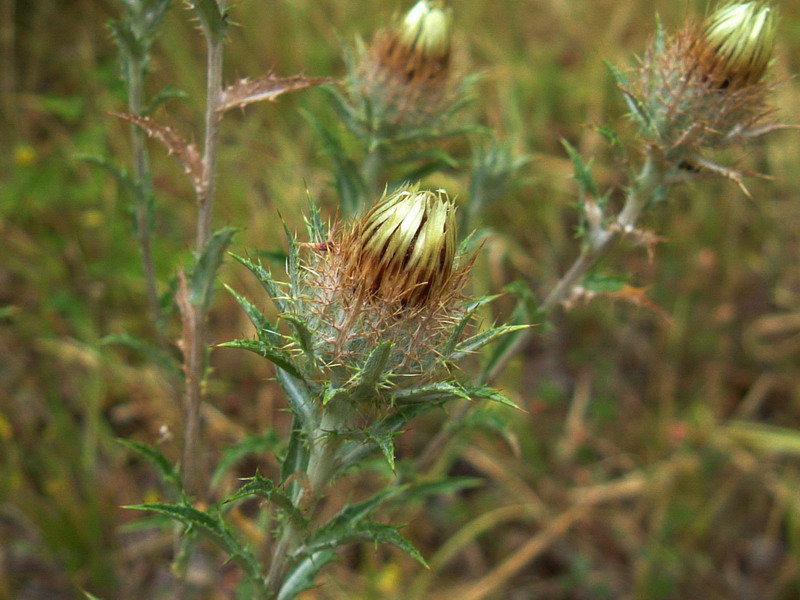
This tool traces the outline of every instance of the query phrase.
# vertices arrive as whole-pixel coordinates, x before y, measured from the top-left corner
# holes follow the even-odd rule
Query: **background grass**
[[[729,182],[704,182],[675,188],[669,201],[651,212],[644,226],[664,237],[651,261],[642,249],[625,248],[604,264],[607,271],[631,274],[631,285],[646,287],[655,308],[603,297],[559,316],[535,338],[498,384],[526,410],[495,409],[481,417],[505,429],[505,437],[475,429],[456,436],[430,471],[480,476],[482,487],[405,508],[394,515],[433,567],[427,572],[401,554],[368,546],[350,551],[306,598],[490,599],[790,599],[800,597],[800,433],[800,393],[799,148],[796,132],[786,131],[730,157],[775,179],[749,179],[750,200]],[[155,443],[174,459],[180,452],[168,433],[181,431],[175,388],[158,364],[132,349],[103,341],[117,333],[152,339],[128,202],[111,177],[78,158],[85,152],[129,160],[128,126],[106,114],[126,107],[115,50],[103,23],[119,13],[111,0],[2,0],[0,170],[0,599],[81,598],[81,588],[107,599],[171,598],[171,533],[134,526],[140,516],[119,506],[158,498],[161,490],[151,470],[113,442],[117,436]],[[705,6],[702,2],[477,0],[453,3],[462,68],[485,72],[470,112],[534,159],[525,170],[526,183],[487,208],[484,224],[493,231],[476,266],[474,289],[496,291],[521,276],[541,298],[576,256],[574,182],[560,139],[566,138],[597,163],[596,176],[608,186],[624,185],[623,170],[590,123],[626,126],[620,101],[602,59],[631,67],[652,30],[656,10],[669,28]],[[292,229],[301,229],[306,186],[330,216],[337,212],[328,161],[299,111],[300,107],[334,123],[321,94],[314,89],[233,113],[223,125],[215,224],[243,226],[233,249],[281,250],[279,212]],[[279,74],[342,75],[341,44],[383,25],[400,5],[336,0],[242,1],[235,7],[226,56],[226,80],[273,70]],[[206,443],[214,456],[233,441],[287,425],[281,396],[263,363],[237,352],[218,350],[212,356]],[[147,85],[150,93],[169,85],[187,91],[188,100],[170,102],[156,115],[198,138],[204,88],[203,43],[189,13],[176,3],[166,16]],[[188,260],[194,228],[194,196],[175,163],[153,144],[157,200],[155,259],[160,282],[168,282]],[[800,71],[800,1],[784,0],[776,62],[774,104],[782,121],[797,122],[800,88],[788,75]],[[209,324],[213,343],[249,334],[245,315],[220,292]],[[191,573],[198,580],[220,573],[203,597],[227,598],[239,575],[212,553]],[[398,441],[402,458],[415,457],[448,417],[439,413],[420,422]],[[372,476],[342,479],[330,501],[332,507],[385,477],[377,465]],[[243,269],[226,263],[220,278],[252,298],[262,297]],[[469,181],[456,170],[427,180],[463,198]],[[241,477],[273,467],[265,457],[236,467]],[[465,156],[478,138],[451,140],[450,149]],[[513,301],[499,301],[496,318],[505,319]],[[172,315],[169,338],[178,338],[177,318]],[[248,512],[231,515],[247,524]]]

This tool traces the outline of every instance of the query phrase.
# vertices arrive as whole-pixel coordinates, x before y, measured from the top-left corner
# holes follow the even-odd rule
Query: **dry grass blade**
[[[111,112],[110,114],[134,124],[143,130],[151,137],[158,139],[167,149],[169,155],[175,155],[185,173],[189,176],[197,192],[203,188],[204,170],[202,159],[195,145],[186,141],[177,131],[170,127],[159,124],[149,117],[142,117],[130,114]]]
[[[236,107],[241,108],[248,104],[261,101],[276,101],[277,97],[285,93],[324,84],[336,83],[336,79],[324,77],[310,78],[300,75],[288,77],[278,77],[268,74],[252,80],[245,78],[225,88],[222,94],[221,104],[216,111],[223,112]]]

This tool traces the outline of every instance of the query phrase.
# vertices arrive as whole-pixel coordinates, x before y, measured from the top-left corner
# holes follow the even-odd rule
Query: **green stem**
[[[611,226],[603,230],[586,245],[568,271],[556,284],[545,299],[540,308],[540,314],[544,317],[548,316],[565,300],[569,298],[586,273],[600,262],[623,236],[633,232],[642,211],[653,197],[658,189],[664,186],[664,173],[657,167],[656,158],[648,156],[640,171],[629,188],[624,206]],[[524,348],[532,334],[532,329],[526,329],[505,350],[492,367],[481,379],[480,383],[489,384],[496,380],[513,357]],[[418,457],[417,464],[420,469],[427,469],[440,457],[444,448],[451,439],[450,429],[443,429],[434,436]],[[463,418],[473,405],[464,401],[454,409],[449,418],[450,422]]]
[[[145,144],[145,135],[141,128],[131,124],[131,138],[133,158],[133,174],[138,190],[135,199],[135,210],[136,231],[146,288],[149,309],[160,345],[164,347],[166,342],[161,324],[161,311],[157,289],[157,283],[152,254],[151,209],[152,205],[152,176]],[[127,86],[129,113],[141,117],[143,104],[145,67],[142,62],[131,58],[127,62]]]
[[[547,296],[539,309],[540,314],[545,317],[552,313],[554,309],[573,294],[575,288],[587,273],[604,258],[621,238],[633,232],[641,213],[658,189],[663,186],[664,173],[657,167],[656,159],[649,155],[628,191],[625,204],[612,225],[601,232],[582,249],[581,253],[567,272],[556,284]],[[492,368],[484,377],[482,383],[491,383],[501,374],[513,356],[524,348],[532,334],[532,330],[528,329],[521,333],[497,360]]]
[[[381,175],[385,166],[386,158],[385,152],[380,144],[373,143],[364,160],[362,167],[362,176],[368,193],[374,195],[376,199],[383,191],[381,183]],[[374,201],[374,199],[366,198],[367,202]]]
[[[206,365],[207,311],[206,307],[198,307],[188,320],[189,332],[184,338],[190,340],[190,348],[185,349],[186,389],[184,399],[184,439],[182,459],[182,472],[184,487],[190,495],[197,497],[205,495],[203,454],[200,442],[200,408],[202,404]],[[222,89],[223,39],[211,31],[204,31],[207,48],[207,88],[203,166],[202,180],[198,190],[198,215],[195,247],[198,258],[211,234],[220,115],[218,110],[221,105]],[[217,0],[222,11],[225,7],[225,0]]]
[[[308,486],[311,497],[305,511],[312,515],[336,469],[336,454],[342,441],[332,433],[341,428],[341,419],[328,407],[312,435],[309,461],[306,471]],[[287,559],[301,545],[304,533],[291,518],[285,524],[283,530],[272,554],[270,568],[264,582],[268,599],[276,598],[282,586],[289,566]],[[305,490],[299,487],[292,500],[297,506]],[[310,527],[314,526],[313,517]]]

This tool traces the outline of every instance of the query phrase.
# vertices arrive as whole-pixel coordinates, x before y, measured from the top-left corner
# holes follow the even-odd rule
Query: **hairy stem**
[[[161,325],[161,310],[158,296],[157,283],[153,261],[152,250],[151,214],[152,206],[152,177],[145,142],[145,135],[141,128],[131,124],[131,138],[133,158],[133,174],[138,190],[135,200],[135,227],[145,281],[148,305],[159,342],[162,348],[166,343]],[[145,66],[140,60],[128,59],[127,64],[127,88],[129,113],[141,117],[144,92],[144,80]]]
[[[627,194],[625,204],[612,225],[605,229],[585,247],[567,272],[556,284],[546,297],[539,309],[541,316],[546,317],[565,300],[569,298],[586,273],[600,262],[623,236],[633,231],[641,213],[658,189],[664,186],[664,173],[658,168],[654,157],[648,156],[639,173],[634,180]],[[488,384],[497,379],[509,362],[518,352],[522,351],[532,335],[532,330],[528,329],[521,332],[514,342],[508,346],[492,367],[481,379],[480,383]],[[422,469],[430,468],[452,437],[451,429],[443,429],[435,435],[423,450],[417,460],[417,465]],[[449,421],[456,421],[465,416],[473,404],[465,402],[458,405],[449,417]]]
[[[540,314],[545,317],[552,313],[555,308],[572,295],[576,287],[587,273],[603,259],[620,239],[634,230],[641,212],[653,196],[657,189],[663,186],[663,172],[657,168],[655,159],[649,155],[628,191],[625,204],[612,225],[605,229],[585,247],[567,272],[556,284],[547,296],[540,307]],[[513,356],[524,348],[532,334],[532,330],[528,329],[521,333],[497,360],[491,370],[485,375],[483,383],[491,383],[501,374]]]
[[[186,388],[184,400],[184,439],[182,465],[182,474],[186,491],[197,498],[205,493],[203,452],[200,443],[200,409],[202,401],[206,366],[207,309],[203,306],[192,311],[191,318],[184,320],[184,325],[190,328],[189,335],[184,335],[190,347],[185,349]],[[203,166],[203,175],[198,196],[198,213],[195,248],[199,257],[211,233],[220,114],[218,110],[221,104],[222,82],[223,38],[210,31],[204,30],[207,47],[207,88]],[[217,0],[222,11],[225,0]]]
[[[309,515],[313,513],[327,486],[336,468],[336,453],[342,441],[329,434],[339,428],[341,422],[331,410],[326,410],[319,425],[315,430],[312,437],[309,460],[306,473],[311,496],[306,509]],[[302,543],[302,532],[292,520],[288,520],[285,525],[273,552],[269,571],[265,581],[265,587],[267,591],[267,598],[271,599],[276,597],[283,583],[289,565],[286,560]],[[292,499],[295,505],[300,504],[304,490],[299,488]]]

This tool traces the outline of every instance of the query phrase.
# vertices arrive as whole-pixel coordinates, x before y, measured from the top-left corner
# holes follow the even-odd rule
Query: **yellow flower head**
[[[747,2],[735,2],[722,5],[709,16],[704,23],[701,39],[702,53],[700,61],[716,81],[727,86],[739,88],[754,84],[761,80],[772,58],[777,24],[777,11],[770,3],[763,0],[755,0]]]

